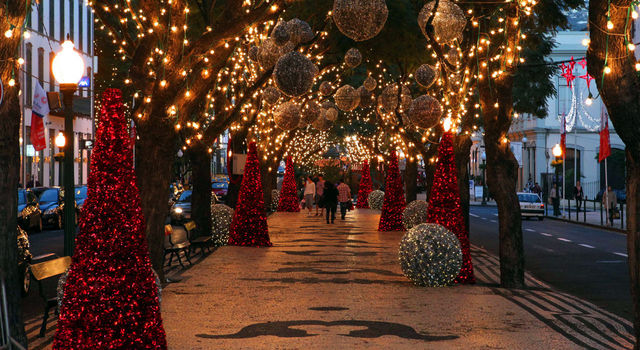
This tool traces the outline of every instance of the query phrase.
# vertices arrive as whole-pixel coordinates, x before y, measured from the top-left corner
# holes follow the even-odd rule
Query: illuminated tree
[[[27,12],[30,10],[32,1],[7,0],[0,7],[0,32],[2,36],[0,40],[0,79],[3,89],[3,96],[0,103],[0,167],[2,171],[0,175],[0,212],[6,218],[0,221],[0,270],[4,272],[4,277],[7,284],[7,295],[10,335],[22,344],[26,346],[26,337],[22,320],[20,290],[22,281],[19,280],[17,263],[18,258],[16,249],[17,245],[16,222],[17,212],[17,193],[20,166],[19,155],[19,131],[21,118],[20,85],[17,80],[20,75],[20,67],[18,54]]]
[[[631,20],[638,17],[637,2],[616,0],[609,1],[591,0],[589,4],[590,42],[587,54],[588,72],[594,77],[603,102],[606,106],[608,113],[617,133],[626,146],[626,180],[627,236],[632,298],[634,303],[635,349],[640,346],[640,197],[640,79],[640,65],[633,51],[633,32],[634,25]]]

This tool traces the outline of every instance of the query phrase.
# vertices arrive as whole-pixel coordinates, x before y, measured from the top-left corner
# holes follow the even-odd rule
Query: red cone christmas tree
[[[392,151],[386,178],[384,200],[378,230],[381,231],[403,231],[404,227],[402,221],[403,212],[406,205],[403,186],[400,175],[398,165],[398,160],[395,151]]]
[[[297,195],[296,183],[295,178],[294,169],[291,156],[287,156],[286,163],[285,173],[279,198],[279,203],[277,211],[282,212],[300,212],[300,207]]]
[[[462,268],[456,280],[456,283],[475,283],[470,253],[470,247],[468,230],[465,226],[461,207],[457,177],[457,171],[454,157],[451,133],[445,132],[440,143],[438,151],[438,160],[436,166],[436,171],[432,188],[429,198],[429,204],[427,212],[427,222],[442,225],[455,234],[459,239],[463,256]]]
[[[266,215],[264,204],[261,176],[255,141],[249,144],[249,150],[245,165],[244,172],[237,204],[234,213],[230,229],[228,245],[245,246],[271,246],[268,230]]]
[[[103,95],[100,123],[97,132],[96,144],[91,159],[91,170],[88,181],[88,194],[83,210],[72,263],[68,272],[56,333],[52,349],[167,349],[160,311],[158,290],[154,273],[151,266],[145,234],[145,228],[132,161],[132,153],[120,92],[116,89],[108,89]]]
[[[364,161],[362,172],[362,176],[360,182],[358,194],[356,208],[369,208],[368,203],[368,197],[372,189],[372,182],[370,174],[369,165],[367,160]]]

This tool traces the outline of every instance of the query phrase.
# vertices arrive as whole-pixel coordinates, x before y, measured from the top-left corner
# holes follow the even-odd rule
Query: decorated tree
[[[246,161],[238,202],[236,206],[229,234],[229,245],[244,246],[272,246],[269,236],[266,214],[263,197],[262,184],[260,169],[255,142],[251,142],[249,146],[249,150]]]
[[[120,90],[110,89],[103,94],[101,115],[88,183],[88,194],[84,207],[72,263],[68,272],[53,349],[96,348],[163,349],[167,347],[160,311],[158,290],[154,273],[151,266],[145,235],[145,226],[132,161],[132,154]]]
[[[406,205],[403,187],[403,183],[399,172],[397,155],[395,151],[392,151],[391,153],[385,186],[385,190],[384,201],[378,229],[380,231],[403,231],[404,227],[402,221],[402,215]]]
[[[19,56],[22,34],[26,26],[25,19],[31,8],[32,1],[9,0],[3,2],[0,8],[0,32],[4,34],[0,41],[0,170],[0,212],[4,216],[0,223],[0,270],[4,272],[4,277],[7,284],[7,309],[10,335],[20,343],[26,346],[26,337],[22,320],[20,289],[21,280],[18,275],[17,256],[16,248],[17,244],[17,191],[19,180],[20,163],[19,159],[21,114],[20,87],[19,79],[20,73]]]
[[[456,283],[475,283],[470,253],[470,246],[468,230],[465,224],[461,207],[457,176],[457,170],[455,160],[451,133],[445,132],[440,143],[434,183],[429,196],[429,204],[427,212],[427,222],[438,224],[446,228],[455,234],[459,238],[463,259],[462,266],[460,273],[456,279]]]
[[[285,173],[280,194],[279,199],[278,211],[287,212],[299,212],[300,208],[298,199],[297,194],[297,188],[293,164],[291,156],[287,156],[286,163]]]
[[[372,184],[368,160],[365,160],[363,166],[362,171],[362,175],[359,186],[357,202],[356,207],[366,209],[364,208],[369,208],[368,203],[368,198],[369,194],[372,190]]]

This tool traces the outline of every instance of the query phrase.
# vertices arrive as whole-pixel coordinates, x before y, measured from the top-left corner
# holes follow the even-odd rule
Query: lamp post
[[[485,206],[487,204],[486,199],[486,188],[487,190],[486,183],[486,152],[483,151],[481,155],[482,162],[483,178],[483,184],[482,201],[481,205]]]
[[[55,55],[52,64],[52,71],[56,80],[60,85],[60,90],[63,97],[65,125],[64,130],[64,136],[66,140],[64,150],[63,170],[64,172],[63,180],[64,196],[64,256],[71,256],[73,252],[74,239],[75,233],[75,206],[74,183],[74,166],[73,117],[73,96],[84,73],[84,62],[82,58],[74,49],[74,43],[67,39],[62,45],[62,50]]]

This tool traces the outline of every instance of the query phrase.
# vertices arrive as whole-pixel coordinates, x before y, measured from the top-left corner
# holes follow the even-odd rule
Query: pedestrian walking
[[[324,184],[323,200],[323,204],[326,210],[326,220],[327,224],[334,223],[337,208],[338,200],[338,196],[339,194],[338,190],[331,182],[327,180]]]
[[[532,192],[536,194],[541,198],[542,198],[542,193],[543,191],[539,184],[539,183],[536,182],[533,187],[532,190]]]
[[[323,175],[319,174],[318,176],[318,180],[316,183],[316,216],[323,216],[324,212],[324,204],[323,197],[325,182],[323,178]]]
[[[609,225],[613,227],[613,222],[617,215],[619,215],[617,211],[618,211],[617,204],[617,197],[615,192],[613,191],[611,186],[608,186],[608,190],[604,192],[602,200],[603,204],[608,208],[608,216]]]
[[[338,193],[338,200],[340,203],[341,215],[341,219],[344,220],[346,215],[346,211],[351,207],[351,192],[349,187],[342,179],[337,187]]]
[[[549,195],[550,200],[551,199],[553,206],[553,215],[555,216],[559,216],[560,214],[560,208],[559,210],[560,201],[558,189],[557,184],[554,183]]]
[[[306,180],[306,182],[304,190],[304,194],[305,206],[308,210],[308,216],[311,216],[311,212],[313,207],[314,201],[314,199],[316,195],[316,186],[311,177],[312,176],[308,176]]]
[[[581,186],[581,182],[578,180],[575,187],[574,188],[574,198],[576,201],[576,211],[579,212],[583,202],[584,195],[583,190]]]

